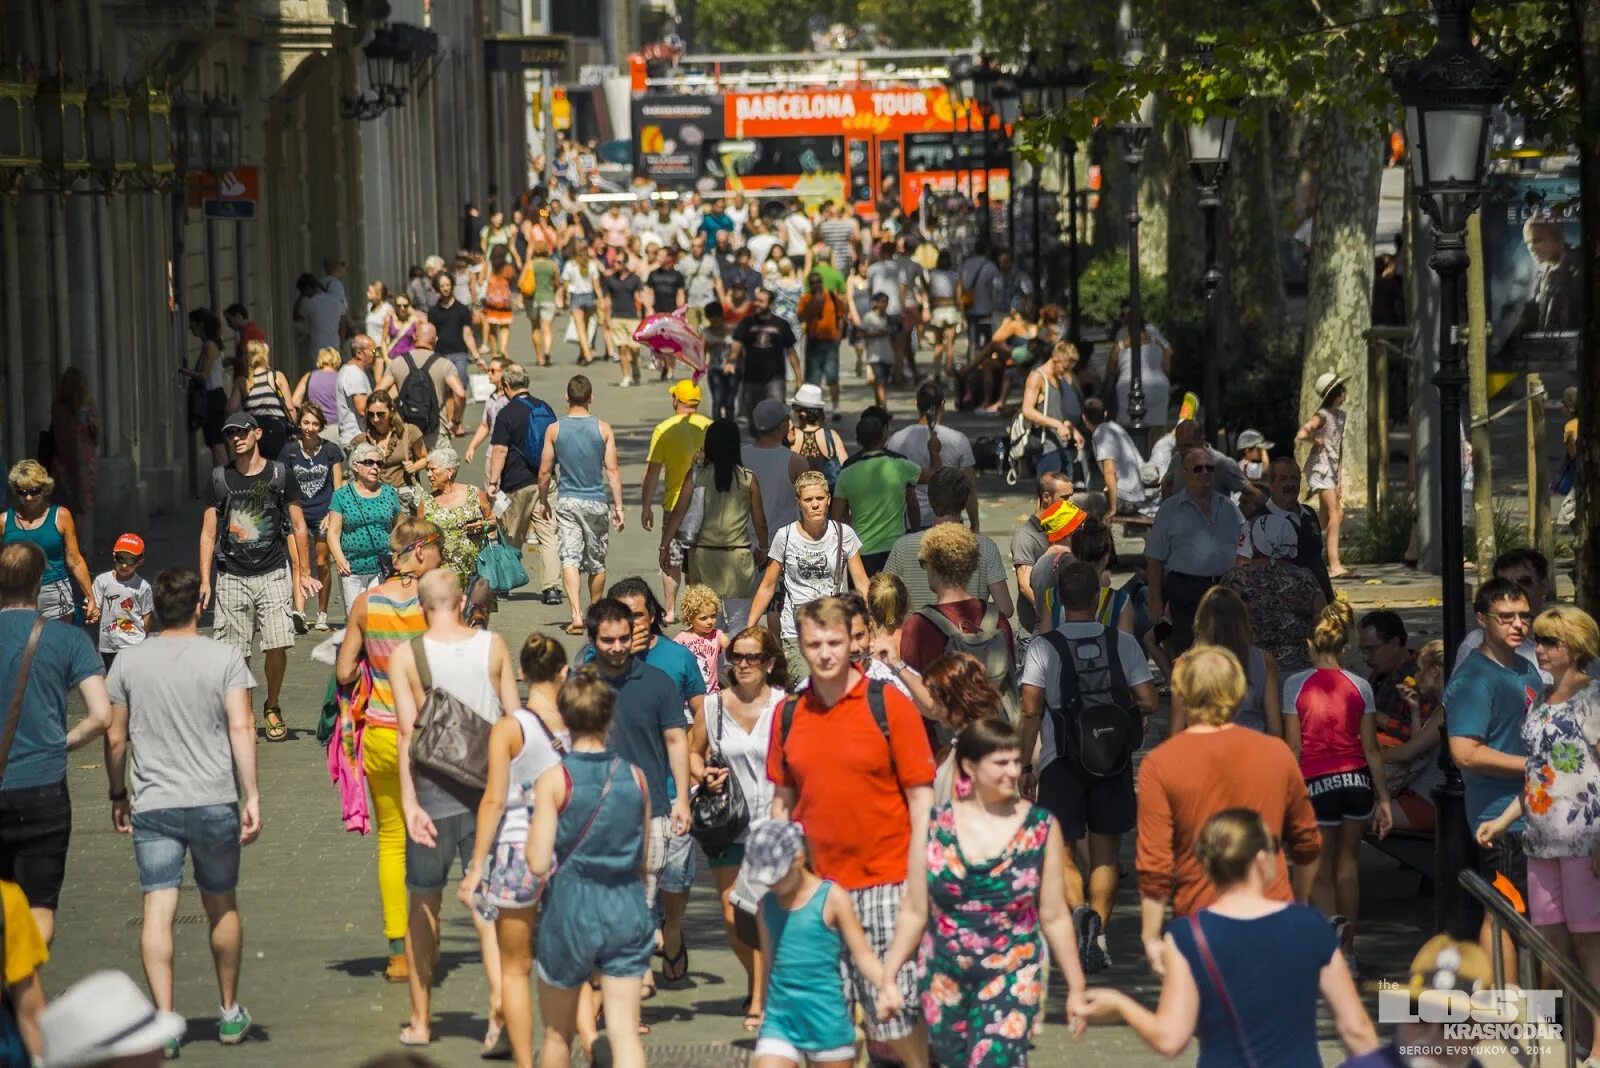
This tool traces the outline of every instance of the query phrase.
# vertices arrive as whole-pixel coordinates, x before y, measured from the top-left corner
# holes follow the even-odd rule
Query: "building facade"
[[[78,366],[88,378],[102,427],[96,513],[125,525],[192,500],[210,473],[199,433],[190,431],[180,368],[195,358],[199,344],[186,330],[190,310],[244,304],[268,337],[276,367],[295,381],[311,364],[293,321],[296,276],[342,260],[351,315],[359,327],[369,280],[403,287],[410,266],[437,252],[449,258],[459,244],[464,203],[484,204],[493,186],[508,203],[527,173],[521,78],[484,71],[484,35],[524,32],[521,0],[18,0],[0,7],[0,187],[0,279],[0,452],[9,464],[37,452],[62,372]],[[133,102],[133,131],[111,155],[137,157],[142,100],[171,101],[172,158],[182,164],[181,100],[218,102],[233,118],[216,126],[223,144],[207,143],[255,193],[253,218],[209,218],[203,203],[219,179],[198,172],[164,181],[131,164],[102,169],[71,162],[72,145],[94,139],[93,102],[106,91]],[[411,80],[404,102],[365,122],[350,116],[352,104],[372,89],[364,48],[379,27],[377,16],[433,34],[433,49],[409,63]],[[96,548],[116,532],[89,515]],[[22,128],[18,136],[6,122],[11,99]]]

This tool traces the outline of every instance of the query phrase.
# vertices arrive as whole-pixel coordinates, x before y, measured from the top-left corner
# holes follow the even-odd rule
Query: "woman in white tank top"
[[[536,633],[527,640],[519,660],[529,687],[527,707],[516,709],[496,723],[490,735],[488,779],[478,812],[477,833],[472,861],[459,887],[457,897],[486,921],[493,922],[499,951],[504,1029],[518,1063],[533,1063],[533,1011],[531,998],[532,934],[543,885],[529,873],[525,852],[536,780],[545,771],[561,762],[570,740],[557,708],[556,696],[567,674],[567,656],[561,645],[545,635]]]

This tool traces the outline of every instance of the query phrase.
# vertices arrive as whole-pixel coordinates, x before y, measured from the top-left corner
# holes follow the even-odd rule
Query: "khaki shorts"
[[[264,651],[292,647],[296,641],[291,617],[292,599],[292,582],[288,568],[284,567],[268,574],[248,576],[218,572],[215,583],[213,638],[237,647],[246,659],[251,656],[257,636]]]
[[[634,333],[640,325],[640,320],[614,317],[609,320],[608,327],[609,335],[614,346],[636,348],[638,344],[634,339]]]
[[[562,568],[573,568],[586,575],[605,573],[610,531],[610,506],[603,501],[563,498],[556,501],[553,509],[557,530],[557,553]]]

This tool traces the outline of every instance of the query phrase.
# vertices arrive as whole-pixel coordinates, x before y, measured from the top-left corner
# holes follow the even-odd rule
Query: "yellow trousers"
[[[407,835],[402,807],[400,778],[398,768],[398,736],[396,730],[369,724],[364,733],[363,764],[371,797],[376,826],[378,879],[385,938],[391,940],[404,939],[407,929],[408,899],[405,881]]]

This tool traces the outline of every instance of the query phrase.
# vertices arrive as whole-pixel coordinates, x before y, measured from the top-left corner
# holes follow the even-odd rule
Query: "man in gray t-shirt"
[[[106,681],[112,707],[107,739],[107,769],[114,827],[131,835],[145,906],[141,955],[158,1010],[172,1012],[173,927],[187,852],[208,918],[223,1009],[217,1028],[222,1044],[242,1042],[250,1027],[250,1015],[236,999],[243,942],[235,895],[242,847],[256,840],[261,827],[251,689],[256,685],[238,647],[199,634],[200,576],[190,568],[163,570],[155,579],[153,597],[160,633],[118,655]],[[128,746],[132,742],[130,798]]]

